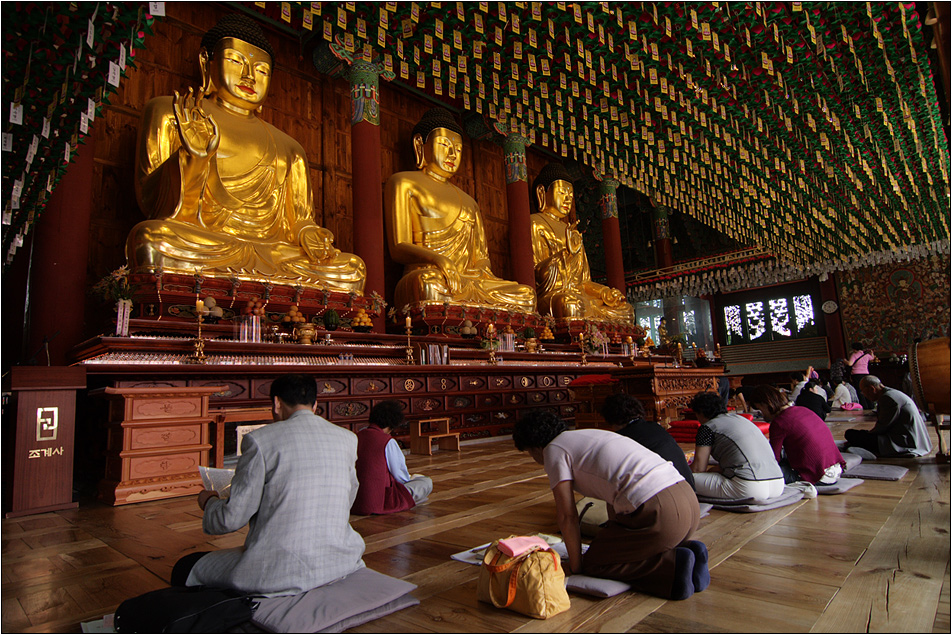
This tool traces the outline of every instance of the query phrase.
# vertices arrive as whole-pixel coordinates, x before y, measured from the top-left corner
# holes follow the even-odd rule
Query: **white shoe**
[[[866,460],[874,460],[878,457],[870,451],[864,448],[857,446],[849,446],[846,451],[859,456]]]
[[[804,481],[797,482],[791,483],[788,486],[799,490],[803,492],[804,498],[812,499],[817,497],[818,493],[816,487],[811,483]]]

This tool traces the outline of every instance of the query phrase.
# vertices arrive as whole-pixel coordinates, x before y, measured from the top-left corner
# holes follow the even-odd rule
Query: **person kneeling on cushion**
[[[845,463],[836,445],[831,431],[821,418],[811,409],[798,405],[791,406],[785,396],[775,387],[768,385],[759,385],[750,392],[750,407],[761,411],[765,420],[770,424],[769,441],[786,483],[804,481],[818,485],[830,485],[836,482],[845,467]],[[801,398],[808,392],[803,391]]]
[[[621,581],[644,593],[676,600],[684,599],[707,587],[710,581],[707,547],[701,542],[689,539],[697,528],[700,515],[698,502],[692,489],[671,464],[634,440],[606,430],[593,429],[567,430],[565,423],[554,413],[538,409],[525,414],[513,428],[513,441],[518,451],[527,451],[536,462],[544,466],[556,503],[558,523],[570,561],[563,564],[567,572]],[[608,505],[609,521],[596,535],[583,559],[579,522],[573,491],[605,501]]]
[[[369,417],[370,425],[357,433],[358,442],[356,468],[360,486],[351,511],[357,515],[386,514],[404,511],[426,500],[433,488],[432,479],[421,475],[410,476],[404,456],[396,440],[391,437],[392,430],[403,425],[404,417],[400,402],[389,400],[378,404],[372,409]]]
[[[758,427],[747,419],[735,414],[728,414],[719,396],[712,392],[701,392],[696,395],[688,405],[701,423],[696,436],[695,458],[691,466],[695,476],[695,488],[698,495],[710,499],[738,500],[751,499],[756,503],[764,503],[781,495],[784,487],[783,474],[775,458],[771,446]],[[712,456],[718,463],[720,472],[707,472],[709,460]]]

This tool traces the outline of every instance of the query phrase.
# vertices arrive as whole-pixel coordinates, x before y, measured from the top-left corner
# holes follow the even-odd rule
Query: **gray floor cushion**
[[[631,588],[629,584],[619,581],[592,577],[578,574],[574,574],[566,577],[566,586],[568,590],[603,598],[611,597],[627,591]]]
[[[818,494],[825,495],[841,494],[862,483],[864,479],[841,477],[835,484],[829,485],[816,485],[816,487]]]
[[[909,471],[906,467],[888,464],[880,464],[864,463],[843,473],[842,477],[865,479],[895,481],[901,479]]]
[[[786,506],[803,499],[803,492],[797,489],[791,487],[785,486],[782,494],[778,497],[762,503],[756,503],[752,498],[742,499],[712,499],[698,496],[700,501],[712,504],[714,509],[736,512],[759,512]]]
[[[863,462],[863,458],[856,454],[848,452],[842,452],[841,455],[846,463],[846,467],[844,471],[848,471],[853,468],[857,466]]]
[[[252,621],[255,626],[274,633],[298,633],[339,632],[420,602],[407,594],[417,586],[366,568],[362,568],[342,579],[299,595],[261,599]]]

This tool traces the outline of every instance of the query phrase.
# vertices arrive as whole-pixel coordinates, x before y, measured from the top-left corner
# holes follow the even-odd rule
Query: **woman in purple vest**
[[[386,514],[404,511],[426,500],[432,490],[432,479],[421,475],[409,475],[404,456],[395,439],[391,438],[391,431],[403,425],[404,418],[400,402],[389,400],[380,403],[372,409],[369,418],[370,425],[357,433],[358,442],[356,468],[359,487],[351,512],[358,515]]]
[[[777,461],[783,473],[785,483],[804,481],[814,484],[827,485],[835,483],[845,468],[845,463],[835,443],[832,433],[824,421],[813,410],[795,405],[791,406],[786,397],[775,387],[768,385],[760,385],[749,391],[747,398],[751,407],[761,411],[765,420],[770,423],[769,441]]]

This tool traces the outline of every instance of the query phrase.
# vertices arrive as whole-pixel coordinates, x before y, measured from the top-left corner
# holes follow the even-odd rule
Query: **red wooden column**
[[[384,263],[385,243],[383,213],[383,189],[379,119],[379,101],[378,84],[381,67],[379,63],[356,59],[350,66],[348,77],[351,85],[352,107],[352,157],[354,245],[355,254],[362,258],[366,266],[366,280],[364,294],[368,296],[375,292],[384,296]],[[373,318],[374,332],[385,332],[385,315]]]
[[[514,133],[507,135],[504,144],[507,190],[507,205],[509,221],[509,236],[511,259],[511,274],[515,281],[535,288],[533,250],[531,241],[530,198],[525,151],[528,141],[524,136]]]
[[[28,343],[25,353],[28,357],[48,343],[49,359],[43,350],[35,357],[38,365],[65,365],[67,352],[82,340],[86,295],[86,278],[89,243],[89,228],[93,202],[95,135],[87,135],[85,144],[79,146],[75,161],[70,165],[37,222],[33,242],[31,268],[27,300],[30,306],[30,322],[24,334]]]
[[[623,295],[627,293],[624,270],[618,215],[617,195],[618,181],[608,178],[599,183],[600,196],[599,200],[602,219],[603,242],[605,251],[605,261],[608,286],[618,289]]]

